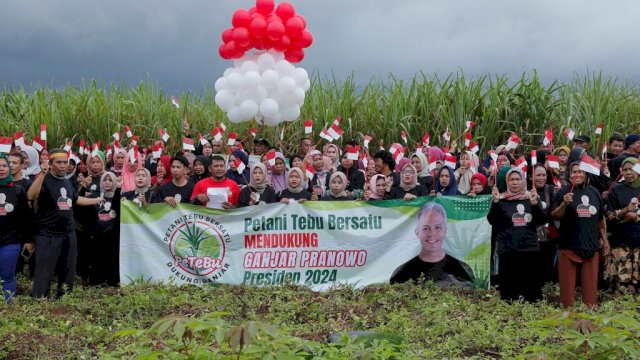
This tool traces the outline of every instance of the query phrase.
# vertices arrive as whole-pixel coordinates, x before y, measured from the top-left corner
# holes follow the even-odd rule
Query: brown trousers
[[[558,259],[558,270],[561,302],[564,308],[567,308],[574,303],[577,274],[581,276],[582,298],[583,303],[590,307],[597,307],[597,295],[598,275],[599,259],[600,255],[597,251],[592,258],[584,259],[577,255],[572,250],[560,249]]]

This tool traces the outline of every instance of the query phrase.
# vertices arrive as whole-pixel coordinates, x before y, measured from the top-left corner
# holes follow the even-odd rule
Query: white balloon
[[[258,63],[259,70],[263,72],[274,67],[276,62],[275,58],[270,54],[266,53],[265,53],[259,56],[257,60],[257,65]]]
[[[305,91],[300,87],[296,87],[292,92],[289,96],[290,96],[291,100],[294,104],[298,104],[298,106],[302,106],[300,105],[304,102],[305,96]]]
[[[233,106],[227,113],[227,115],[229,119],[232,123],[236,123],[240,122],[244,119],[243,118],[241,110],[239,106]]]
[[[295,69],[292,75],[293,79],[295,80],[297,85],[302,85],[309,79],[307,71],[303,68],[295,68]]]
[[[218,92],[227,88],[227,86],[225,78],[221,77],[222,78],[217,79],[214,86],[214,87],[217,93]]]
[[[234,72],[235,69],[230,67],[230,68],[225,69],[225,71],[223,73],[223,77],[226,77],[233,72]]]
[[[275,61],[277,62],[281,60],[284,60],[284,53],[276,51],[277,50],[271,49],[273,50],[269,50],[267,53],[273,56]]]
[[[270,118],[264,118],[263,120],[265,125],[270,126],[277,126],[280,121],[274,118],[268,117]]]
[[[257,71],[249,71],[244,74],[244,87],[248,89],[253,89],[259,86],[261,82],[261,77]]]
[[[299,117],[300,113],[300,109],[297,105],[293,105],[288,107],[280,109],[280,113],[282,117],[282,120],[287,121],[293,121],[297,119]]]
[[[230,90],[238,90],[242,88],[243,86],[244,81],[243,76],[237,73],[232,73],[225,77],[226,78],[226,82]]]
[[[255,103],[260,103],[260,102],[268,97],[268,92],[263,86],[259,86],[254,89],[253,90],[253,99],[257,102]]]
[[[307,80],[302,86],[302,88],[305,92],[310,90],[311,85],[310,80]]]
[[[290,76],[295,69],[295,67],[290,63],[286,60],[281,60],[276,63],[274,70],[282,77],[285,76]]]
[[[277,87],[279,83],[280,77],[274,70],[266,70],[262,75],[262,85],[267,89],[273,89]]]
[[[229,90],[223,90],[216,93],[215,100],[216,104],[224,111],[229,111],[229,109],[233,106],[234,102],[234,93]]]
[[[294,79],[288,76],[284,76],[286,77],[281,77],[278,86],[278,91],[282,93],[283,94],[288,94],[293,91],[296,87],[296,83]]]
[[[244,74],[245,74],[252,71],[258,72],[259,70],[258,64],[254,61],[252,60],[248,60],[241,64],[240,68],[240,72]]]
[[[251,100],[246,100],[241,103],[240,108],[243,119],[249,119],[254,118],[257,114],[259,109],[258,105],[255,101]]]
[[[261,115],[265,116],[266,117],[272,117],[277,114],[279,110],[279,106],[277,102],[273,99],[267,98],[261,102],[259,108]]]
[[[234,100],[234,104],[236,105],[240,105],[243,101],[251,99],[253,99],[254,95],[252,90],[244,89],[239,91],[235,92]]]

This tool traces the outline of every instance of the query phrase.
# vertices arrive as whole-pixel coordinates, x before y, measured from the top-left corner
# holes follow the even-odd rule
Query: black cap
[[[573,142],[581,142],[590,143],[591,141],[590,137],[586,135],[582,135],[575,137],[573,140]]]
[[[640,141],[640,135],[636,134],[629,134],[625,139],[625,149],[627,149],[632,145],[638,141]]]
[[[270,148],[270,144],[266,139],[262,138],[257,140],[254,140],[253,144],[259,144],[264,145],[268,148]]]

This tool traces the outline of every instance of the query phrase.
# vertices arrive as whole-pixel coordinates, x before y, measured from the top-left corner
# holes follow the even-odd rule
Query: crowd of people
[[[636,292],[640,278],[640,214],[638,210],[640,135],[631,134],[624,137],[617,134],[608,139],[606,153],[593,148],[589,136],[574,137],[572,148],[541,141],[532,153],[512,145],[494,146],[480,158],[478,149],[419,145],[412,154],[405,148],[371,150],[355,141],[346,141],[343,148],[331,142],[321,146],[311,137],[302,137],[293,153],[284,155],[282,145],[274,147],[265,139],[224,143],[221,139],[201,138],[191,151],[181,151],[172,156],[156,149],[166,146],[162,140],[145,152],[132,147],[111,148],[105,153],[97,147],[78,156],[68,149],[37,150],[32,146],[13,143],[9,154],[0,153],[0,276],[5,300],[10,301],[16,290],[15,273],[28,267],[33,280],[32,297],[48,297],[53,279],[57,276],[57,298],[72,289],[77,274],[89,285],[118,286],[119,219],[121,201],[132,201],[142,207],[150,203],[165,203],[171,206],[186,203],[223,209],[279,202],[411,200],[422,196],[491,196],[491,207],[487,217],[492,227],[492,282],[507,301],[522,297],[529,301],[541,300],[543,283],[559,282],[562,306],[568,307],[574,302],[575,290],[580,285],[583,303],[596,307],[598,284],[606,283],[617,293]],[[583,155],[597,153],[598,172],[582,170]],[[437,262],[447,255],[443,252],[432,258],[416,258],[416,264]]]

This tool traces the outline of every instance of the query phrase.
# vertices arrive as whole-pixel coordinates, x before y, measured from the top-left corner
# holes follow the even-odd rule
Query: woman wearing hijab
[[[275,192],[267,180],[267,174],[266,167],[261,163],[255,163],[250,166],[250,171],[251,177],[249,185],[245,187],[240,191],[239,198],[239,207],[251,206],[252,205],[273,203],[277,200]]]
[[[347,185],[346,190],[353,198],[357,198],[361,197],[364,192],[365,177],[364,172],[360,170],[354,166],[354,160],[349,159],[346,151],[341,157],[340,164],[335,171],[341,172],[346,175],[347,181]],[[328,187],[330,184],[327,178],[326,183]]]
[[[307,200],[311,200],[312,194],[303,188],[304,176],[302,169],[297,167],[293,167],[289,170],[288,177],[288,183],[287,188],[281,191],[278,195],[278,201],[288,204],[292,200],[302,202]]]
[[[156,175],[151,178],[152,189],[156,189],[172,180],[171,171],[170,173],[171,165],[171,156],[167,155],[162,155],[156,167]],[[131,190],[130,186],[123,185],[123,192],[129,191]]]
[[[298,154],[292,154],[294,155],[290,155],[290,169],[296,167],[302,170],[303,175],[302,184],[304,190],[308,190],[309,188],[309,184],[311,179],[308,179],[306,175],[306,166],[304,162],[305,162],[306,157],[303,156]],[[313,161],[310,158],[309,161]]]
[[[597,305],[597,291],[599,258],[601,249],[604,256],[609,254],[609,244],[604,219],[603,204],[601,196],[597,189],[589,185],[585,172],[579,168],[579,162],[577,161],[568,166],[570,184],[560,189],[555,197],[551,213],[552,219],[560,221],[560,229],[558,263],[558,269],[561,303],[566,308],[572,305],[574,301],[577,274],[581,276],[582,294],[582,302],[594,309]]]
[[[348,194],[346,190],[347,184],[347,180],[346,175],[341,172],[334,172],[329,179],[329,191],[319,200],[326,201],[340,201],[355,200],[352,196]]]
[[[337,145],[330,143],[329,143],[324,146],[323,151],[323,155],[328,157],[330,159],[332,167],[337,168],[340,164],[340,151]],[[330,170],[332,172],[336,170]]]
[[[122,176],[122,183],[121,192],[127,192],[135,189],[135,174],[137,170],[143,167],[143,161],[141,156],[139,153],[133,163],[128,154],[125,158]],[[156,180],[158,187],[171,181],[172,177],[170,171],[171,157],[167,156],[163,156],[158,164],[158,167],[163,167],[165,174],[160,182],[159,176]]]
[[[471,187],[468,195],[473,197],[479,195],[485,195],[490,193],[487,184],[487,178],[484,174],[480,173],[475,173],[471,178]]]
[[[601,175],[597,175],[590,173],[585,173],[587,177],[589,185],[597,189],[600,193],[607,192],[610,188],[612,182],[611,179],[604,175],[603,175],[601,171]],[[583,155],[587,154],[586,149],[576,146],[570,151],[568,161],[569,164],[572,164],[576,162],[580,162]],[[565,178],[570,179],[570,175],[568,167],[565,171]]]
[[[624,182],[616,185],[611,189],[607,201],[607,217],[611,234],[611,252],[605,261],[604,277],[609,280],[616,294],[630,293],[637,294],[640,283],[640,215],[638,211],[638,204],[640,197],[640,176],[632,169],[638,162],[637,158],[629,157],[623,161],[621,171]]]
[[[415,168],[418,174],[418,181],[425,189],[430,190],[433,185],[433,177],[430,172],[427,158],[422,151],[417,151],[410,156],[411,165]]]
[[[153,196],[153,192],[151,190],[151,176],[149,170],[145,168],[138,168],[134,174],[134,189],[126,192],[122,192],[121,196],[124,199],[130,200],[138,204],[139,208],[140,207],[151,202]]]
[[[460,155],[459,168],[455,172],[456,182],[458,186],[458,190],[460,194],[464,195],[468,194],[471,189],[471,178],[474,174],[478,172],[477,168],[479,164],[479,159],[476,154],[470,151],[465,151]]]
[[[78,159],[74,157],[70,157],[68,162],[67,171],[67,175],[65,175],[65,178],[69,180],[74,188],[78,188],[78,180],[77,182],[78,174],[77,170],[78,168],[78,164],[76,163]]]
[[[537,231],[541,249],[541,265],[540,269],[542,278],[544,282],[551,282],[555,281],[557,272],[555,268],[555,259],[557,251],[557,245],[556,241],[558,236],[557,230],[552,222],[547,221],[546,223],[538,227]],[[550,219],[551,206],[554,195],[554,186],[548,183],[548,172],[544,165],[544,161],[541,161],[532,167],[531,178],[532,188],[536,190],[541,200],[541,205],[547,219]]]
[[[40,166],[40,158],[37,150],[31,146],[25,146],[21,148],[21,153],[27,156],[23,156],[25,170],[23,175],[31,181],[35,180],[36,176],[41,173]]]
[[[2,292],[6,301],[11,303],[11,297],[15,295],[16,287],[16,283],[15,274],[17,261],[21,251],[20,241],[25,243],[24,247],[29,254],[33,253],[34,247],[31,230],[33,226],[33,216],[30,210],[26,191],[20,186],[14,186],[11,171],[10,161],[4,153],[0,153],[0,279],[2,282]]]
[[[402,199],[406,202],[421,196],[426,196],[429,194],[428,190],[418,183],[418,178],[416,169],[410,163],[404,166],[401,172],[401,178],[399,186],[392,188],[387,199]]]
[[[122,176],[124,168],[125,159],[128,155],[126,149],[121,147],[116,152],[113,157],[113,164],[110,169],[111,173],[112,172],[118,176]]]
[[[381,174],[376,174],[369,180],[368,188],[365,192],[364,197],[365,201],[376,200],[383,200],[385,196],[386,192],[386,177]]]
[[[444,161],[445,157],[445,153],[438,147],[430,147],[428,150],[428,158],[430,162],[443,161]]]
[[[454,173],[449,166],[443,166],[437,173],[435,181],[435,190],[431,191],[431,195],[437,195],[448,196],[459,195],[459,194]]]
[[[500,277],[499,288],[502,299],[511,301],[516,300],[521,296],[527,301],[536,301],[541,299],[542,295],[541,291],[543,283],[540,277],[540,249],[537,237],[537,227],[545,223],[547,219],[535,189],[530,192],[527,191],[525,175],[518,168],[512,167],[507,173],[507,191],[501,193],[496,186],[492,192],[492,204],[487,218],[495,233]]]
[[[271,169],[271,173],[269,177],[269,181],[271,185],[274,189],[276,193],[278,193],[287,188],[287,179],[288,175],[285,164],[285,159],[282,153],[276,151],[275,156],[275,165]]]
[[[247,185],[247,181],[251,181],[250,180],[251,175],[248,162],[248,155],[244,151],[240,150],[234,150],[231,154],[228,161],[229,167],[226,174],[226,177],[235,182],[241,187],[244,185]],[[239,159],[245,166],[245,168],[241,174],[237,171],[235,164],[235,159]]]
[[[194,184],[203,179],[209,177],[209,169],[208,171],[209,163],[209,157],[205,155],[198,155],[193,163],[193,174],[188,179]]]

